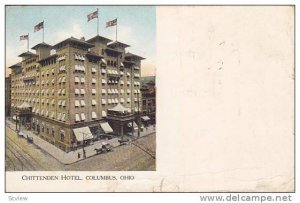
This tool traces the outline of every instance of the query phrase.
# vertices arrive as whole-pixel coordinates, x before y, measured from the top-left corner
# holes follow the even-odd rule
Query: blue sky
[[[87,15],[99,9],[99,34],[110,39],[115,40],[115,27],[105,28],[105,23],[118,17],[118,41],[132,45],[127,50],[147,58],[142,62],[142,75],[155,75],[155,54],[156,18],[155,7],[151,6],[6,6],[6,67],[14,64],[20,61],[19,54],[27,50],[27,41],[20,41],[19,36],[29,33],[29,46],[30,48],[42,41],[42,29],[38,32],[33,32],[34,26],[44,20],[45,28],[45,42],[52,45],[71,36],[79,38],[83,36],[87,39],[89,39],[97,34],[97,18],[87,22]]]

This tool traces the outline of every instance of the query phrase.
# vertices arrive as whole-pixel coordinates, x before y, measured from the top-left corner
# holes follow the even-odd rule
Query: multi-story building
[[[9,74],[9,76],[5,78],[5,116],[9,116],[10,115],[11,103],[11,77]]]
[[[16,64],[10,67],[12,70],[12,115],[20,115],[22,123],[34,131],[40,136],[63,150],[68,151],[75,145],[79,145],[98,136],[92,133],[94,129],[101,128],[107,132],[113,131],[117,135],[123,135],[123,125],[136,120],[135,113],[140,110],[141,103],[140,84],[141,62],[144,58],[128,52],[125,50],[129,45],[97,35],[89,40],[81,39],[77,39],[72,37],[64,40],[52,46],[43,42],[31,48],[37,53],[27,52],[19,55],[22,59],[21,65]],[[121,123],[113,119],[116,115],[125,116]],[[122,112],[110,117],[109,113],[115,110]],[[27,112],[26,116],[22,116],[22,111]],[[55,49],[55,53],[51,54]]]
[[[151,80],[144,83],[143,84],[141,88],[142,104],[143,115],[142,119],[148,121],[146,120],[151,119],[155,124],[156,118],[156,91],[155,84],[154,80]]]

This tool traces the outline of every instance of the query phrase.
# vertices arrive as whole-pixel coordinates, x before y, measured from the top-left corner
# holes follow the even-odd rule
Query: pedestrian
[[[86,158],[86,152],[87,151],[83,150],[83,158]]]
[[[78,151],[78,159],[80,159],[80,153]]]

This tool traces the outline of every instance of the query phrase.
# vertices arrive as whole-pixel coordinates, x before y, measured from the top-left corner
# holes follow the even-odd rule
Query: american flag
[[[111,21],[106,22],[106,28],[109,27],[117,25],[117,18]]]
[[[88,16],[87,14],[88,21],[87,19],[88,22],[93,19],[96,18],[98,18],[98,10],[94,12],[89,14]]]
[[[35,27],[34,25],[34,32],[36,32],[43,28],[44,26],[44,22],[42,22],[38,23]]]
[[[28,40],[29,36],[28,34],[26,35],[22,35],[20,36],[20,40]]]

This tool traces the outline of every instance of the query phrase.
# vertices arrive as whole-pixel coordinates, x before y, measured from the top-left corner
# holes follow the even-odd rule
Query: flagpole
[[[28,34],[27,45],[27,49],[29,52],[29,33]]]
[[[116,41],[117,41],[117,27],[118,27],[118,21],[116,25]],[[117,19],[117,18],[116,18]],[[116,20],[117,21],[117,20]]]
[[[44,19],[43,21],[43,43],[44,41],[44,28],[45,30]]]
[[[99,35],[99,16],[98,7],[97,10],[97,35]]]

